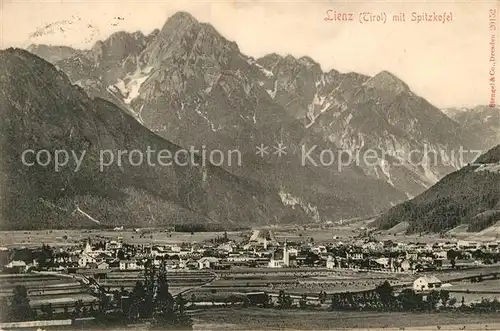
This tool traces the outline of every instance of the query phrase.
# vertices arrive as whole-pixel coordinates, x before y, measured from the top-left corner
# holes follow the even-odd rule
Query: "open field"
[[[22,285],[26,287],[28,292],[28,297],[30,300],[30,305],[34,308],[38,308],[42,305],[50,303],[55,307],[62,305],[72,304],[80,299],[85,303],[97,302],[96,298],[88,293],[87,289],[74,279],[54,275],[34,274],[20,274],[10,275],[2,274],[0,277],[0,296],[7,297],[11,296],[16,285]]]
[[[242,269],[244,268],[218,272],[219,278],[203,289],[209,288],[215,290],[231,291],[238,292],[261,291],[278,292],[282,289],[292,294],[299,294],[306,293],[317,294],[321,291],[325,291],[328,293],[351,291],[360,291],[372,289],[387,280],[393,285],[401,285],[410,282],[414,279],[414,275],[367,272],[360,272],[345,270],[315,269],[268,269],[264,268],[260,269]]]
[[[211,309],[194,313],[193,317],[195,321],[195,330],[261,330],[265,329],[276,330],[281,329],[304,330],[366,329],[373,330],[399,330],[403,327],[407,330],[424,329],[437,330],[437,326],[441,326],[441,330],[457,330],[465,325],[467,330],[500,330],[500,314],[487,315],[452,313],[451,312],[426,314],[401,313],[355,312],[342,312],[290,310],[286,311],[271,309],[251,308],[253,309]]]
[[[500,296],[500,278],[495,280],[488,280],[480,282],[474,283],[467,281],[452,283],[450,290],[456,291],[460,290],[461,291],[465,291],[469,290],[471,292],[497,292]]]
[[[168,273],[169,287],[173,294],[183,291],[187,289],[200,286],[204,284],[214,277],[212,273],[205,271],[195,271],[169,271]],[[111,291],[119,289],[122,287],[126,290],[130,290],[135,286],[136,282],[143,279],[142,273],[139,271],[127,271],[125,272],[118,271],[107,273],[106,279],[98,280],[98,283],[104,287],[108,288],[109,287]]]
[[[123,241],[129,244],[149,244],[153,243],[162,244],[176,244],[198,242],[212,239],[223,235],[223,232],[197,232],[192,234],[176,232],[168,233],[157,229],[155,230],[144,230],[138,233],[132,230],[117,231],[91,230],[48,230],[26,231],[0,231],[0,246],[12,248],[17,247],[39,247],[43,243],[52,246],[63,246],[74,245],[87,238],[98,241],[108,239],[115,240],[123,237]],[[228,238],[235,240],[241,240],[242,232],[228,232]]]

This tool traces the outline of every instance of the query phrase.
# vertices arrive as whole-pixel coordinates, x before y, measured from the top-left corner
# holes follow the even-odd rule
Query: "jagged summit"
[[[303,56],[298,58],[290,54],[283,56],[279,54],[275,53],[271,53],[257,59],[257,63],[258,63],[266,68],[272,68],[276,65],[279,64],[283,65],[284,64],[291,67],[296,66],[304,66],[308,69],[313,69],[322,72],[321,65],[309,56]]]
[[[200,23],[196,18],[189,13],[183,11],[179,11],[173,15],[168,18],[160,31],[161,35],[172,33],[174,29],[179,30],[176,32],[181,32],[186,29],[194,25],[199,25]]]
[[[308,56],[303,56],[298,59],[298,61],[301,63],[307,66],[308,67],[320,67],[320,64],[310,57]]]
[[[193,15],[188,12],[184,11],[178,11],[169,18],[168,20],[175,21],[189,21],[193,23],[197,23],[198,21]]]
[[[98,61],[110,59],[121,59],[131,55],[136,55],[143,50],[147,42],[147,38],[142,32],[138,31],[131,33],[120,31],[114,33],[109,37],[103,41],[96,42],[90,51],[93,57]]]
[[[398,94],[404,91],[408,92],[410,89],[408,85],[395,75],[393,73],[384,70],[379,73],[370,79],[366,82],[366,86],[374,88],[382,89],[388,91]]]

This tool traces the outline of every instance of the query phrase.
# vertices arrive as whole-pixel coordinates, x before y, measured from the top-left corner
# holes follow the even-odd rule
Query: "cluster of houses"
[[[0,266],[5,270],[12,272],[25,272],[31,268],[58,271],[62,272],[74,269],[111,270],[122,271],[144,269],[148,260],[158,265],[163,264],[172,269],[228,269],[240,267],[279,268],[321,267],[331,269],[362,269],[392,272],[410,272],[449,268],[468,267],[488,263],[496,263],[500,259],[499,242],[484,243],[461,241],[442,243],[396,243],[391,241],[379,242],[371,240],[363,240],[347,244],[340,242],[325,245],[312,242],[279,242],[274,239],[257,237],[241,242],[226,240],[222,242],[207,241],[200,243],[131,245],[124,243],[122,239],[97,242],[86,241],[72,247],[61,248],[57,247],[53,248],[51,253],[40,258],[36,251],[31,254],[17,254],[4,249],[0,251]]]

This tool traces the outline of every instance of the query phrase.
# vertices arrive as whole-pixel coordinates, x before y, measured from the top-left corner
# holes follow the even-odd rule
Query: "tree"
[[[303,293],[305,294],[302,294],[301,299],[299,301],[299,306],[302,310],[303,309],[307,308],[307,294]]]
[[[412,289],[406,289],[402,290],[398,297],[401,307],[403,311],[412,311],[416,310],[420,308],[422,304],[422,298],[420,295],[416,294],[414,290]]]
[[[42,305],[40,308],[42,315],[44,319],[48,319],[48,320],[52,319],[53,315],[53,308],[51,303],[46,304],[48,305]]]
[[[320,259],[318,254],[316,254],[313,252],[309,251],[306,256],[304,262],[305,265],[312,266]]]
[[[132,321],[134,321],[141,317],[145,317],[144,312],[145,307],[144,306],[146,294],[145,288],[143,282],[137,281],[132,291],[130,298],[130,304],[128,314],[128,318]]]
[[[64,306],[63,309],[63,314],[64,318],[68,318],[69,316],[69,311],[68,306]]]
[[[287,309],[291,307],[293,302],[293,301],[290,296],[286,294],[284,290],[280,290],[279,292],[277,305],[278,303],[278,308],[283,309]]]
[[[428,308],[432,310],[436,308],[436,306],[440,299],[440,295],[438,291],[434,290],[433,290],[428,293],[426,300]]]
[[[449,291],[445,290],[441,290],[439,293],[440,299],[443,306],[444,307],[446,307],[447,304],[450,299],[450,296]]]
[[[389,307],[391,304],[393,300],[393,288],[388,281],[385,281],[384,283],[376,287],[375,291],[378,295],[384,307]]]
[[[455,250],[451,249],[452,250],[448,250],[446,254],[447,254],[447,259],[449,260],[452,267],[454,270],[456,263],[456,259],[458,255],[458,254]]]
[[[30,306],[28,297],[26,287],[21,285],[19,285],[14,288],[13,293],[13,297],[11,298],[10,309],[10,319],[13,321],[23,321],[30,320],[33,316],[33,312]]]
[[[9,317],[9,305],[8,298],[4,297],[0,297],[0,322],[7,322]]]
[[[194,307],[196,300],[196,296],[193,292],[191,295],[191,303]]]
[[[123,250],[121,249],[117,251],[117,258],[120,260],[125,260],[125,254]]]
[[[109,297],[104,293],[103,293],[99,296],[98,307],[98,311],[99,315],[103,317],[106,313],[110,305],[111,301]]]
[[[72,316],[73,320],[74,319],[81,317],[82,309],[83,305],[83,301],[81,300],[79,300],[75,302],[75,307]]]
[[[185,313],[185,305],[186,301],[180,293],[175,300],[169,291],[166,266],[163,263],[158,273],[156,285],[156,290],[154,298],[154,303],[153,322],[150,326],[154,329],[164,330],[170,328],[178,330],[191,330],[193,324],[190,316]]]
[[[325,302],[327,298],[327,294],[328,293],[321,291],[319,295],[319,300],[321,304],[325,303]]]

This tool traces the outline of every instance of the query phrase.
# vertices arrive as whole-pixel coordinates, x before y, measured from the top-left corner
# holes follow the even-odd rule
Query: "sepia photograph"
[[[199,331],[268,330],[500,330],[500,109],[497,92],[500,1],[487,1],[151,0],[0,0],[0,331],[194,330]]]

